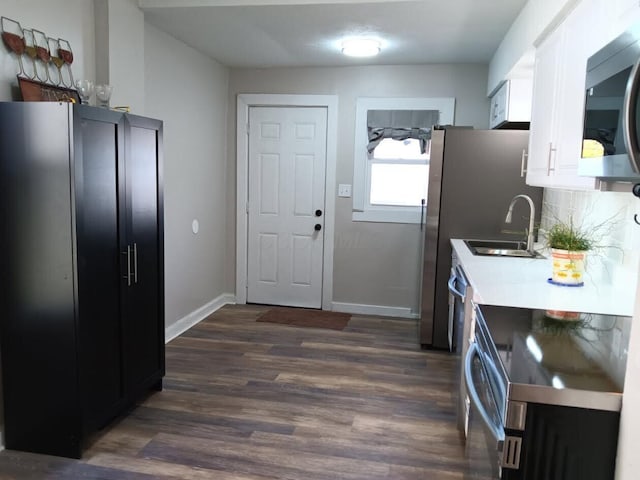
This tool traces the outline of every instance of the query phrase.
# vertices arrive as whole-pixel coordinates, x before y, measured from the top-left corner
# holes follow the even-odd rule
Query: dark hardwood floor
[[[288,326],[254,321],[268,307],[256,306],[226,306],[166,346],[167,373],[163,391],[154,393],[129,414],[96,435],[81,461],[5,450],[0,453],[0,479],[77,479],[256,480],[279,479],[302,480],[462,479],[462,449],[456,428],[452,394],[454,389],[453,358],[445,353],[421,351],[417,346],[417,327],[414,321],[374,317],[353,316],[344,331]]]

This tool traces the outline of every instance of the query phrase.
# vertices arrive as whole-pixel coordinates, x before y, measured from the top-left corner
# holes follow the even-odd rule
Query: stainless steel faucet
[[[527,251],[532,252],[534,251],[534,230],[535,210],[535,206],[532,200],[528,195],[521,194],[514,197],[509,205],[507,214],[505,218],[505,223],[511,223],[513,210],[515,204],[520,198],[525,199],[528,203],[530,208],[529,227],[527,232]]]

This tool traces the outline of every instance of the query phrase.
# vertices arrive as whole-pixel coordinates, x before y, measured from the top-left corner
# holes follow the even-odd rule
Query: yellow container
[[[570,285],[578,285],[584,283],[584,276],[586,251],[571,251],[559,249],[551,249],[553,265],[552,272],[552,281],[559,284]]]

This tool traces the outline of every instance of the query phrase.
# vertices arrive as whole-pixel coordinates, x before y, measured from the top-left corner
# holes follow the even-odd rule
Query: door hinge
[[[249,202],[247,202],[246,205],[246,214],[249,214]]]

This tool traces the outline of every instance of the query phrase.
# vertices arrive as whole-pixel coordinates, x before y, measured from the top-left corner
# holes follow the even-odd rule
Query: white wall
[[[98,68],[96,64],[95,27],[105,18],[94,18],[94,2],[86,0],[0,0],[0,14],[16,20],[26,27],[36,27],[51,36],[69,39],[74,52],[73,70],[75,78],[96,79],[96,70],[108,75],[115,88],[111,104],[131,105],[133,113],[149,115],[164,121],[165,160],[165,201],[166,317],[167,327],[229,290],[225,290],[226,146],[226,117],[228,86],[228,70],[174,38],[144,24],[143,16],[132,0],[109,0],[105,12],[110,15],[100,40],[108,39],[108,45],[102,45]],[[0,51],[0,102],[22,98],[15,93],[17,62],[3,47]],[[200,232],[195,236],[191,231],[191,221],[196,218],[200,221]]]
[[[165,265],[166,324],[168,328],[176,322],[226,292],[233,292],[233,288],[225,290],[226,215],[227,211],[226,152],[228,70],[192,48],[150,25],[145,25],[145,111],[147,116],[164,120]],[[198,234],[192,233],[192,222],[195,218],[199,221],[200,229]]]
[[[631,332],[630,345],[627,363],[619,439],[618,454],[616,465],[616,480],[637,480],[640,467],[640,457],[638,453],[640,438],[640,324],[640,280],[636,297],[636,305]]]
[[[144,65],[144,15],[137,5],[137,0],[94,0],[96,39],[96,56],[97,60],[95,82],[99,83],[108,84],[114,87],[110,101],[110,106],[129,106],[132,112],[144,116],[145,90]]]
[[[337,171],[337,183],[353,184],[354,133],[356,102],[357,97],[456,97],[456,123],[487,129],[489,104],[486,95],[487,67],[478,65],[426,65],[414,66],[312,68],[231,69],[228,125],[235,125],[235,107],[237,93],[302,94],[330,94],[339,96],[339,125]],[[417,306],[420,263],[418,259],[422,241],[419,225],[413,225],[355,222],[351,221],[352,203],[350,198],[336,198],[334,277],[334,302],[415,310]],[[229,244],[227,285],[230,290],[235,283],[235,234],[235,147],[235,129],[230,127],[228,141],[229,148],[228,193],[227,201],[231,207],[228,219]],[[327,195],[338,194],[336,188]]]
[[[555,27],[580,0],[528,0],[519,15],[511,26],[492,58],[490,63],[487,87],[487,93],[491,94],[503,80],[512,77],[513,72],[521,67],[520,62],[523,56],[527,56],[526,61],[533,65],[533,58],[531,54],[534,50],[534,44],[549,31]]]
[[[23,28],[35,28],[44,32],[49,36],[56,38],[64,38],[70,42],[74,55],[72,70],[75,78],[95,78],[95,60],[94,17],[93,2],[82,0],[50,0],[46,1],[38,0],[0,0],[0,15],[10,18],[19,22]],[[15,56],[10,54],[3,45],[0,49],[0,101],[21,100],[20,92],[16,91],[18,66]],[[22,62],[27,62],[26,57]]]

